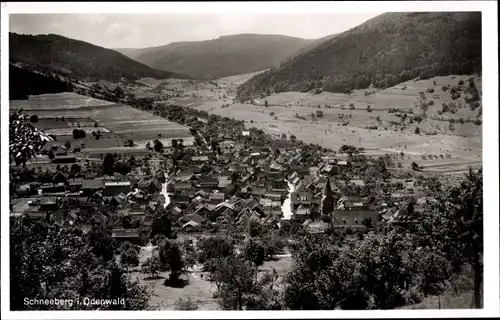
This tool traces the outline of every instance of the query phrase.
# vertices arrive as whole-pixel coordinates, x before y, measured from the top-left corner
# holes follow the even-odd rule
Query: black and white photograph
[[[2,317],[21,318],[108,318],[115,311],[151,311],[161,318],[170,318],[166,312],[191,311],[174,317],[210,317],[228,310],[238,319],[253,311],[282,311],[285,319],[297,310],[304,317],[321,315],[310,311],[371,311],[356,316],[373,317],[399,311],[402,316],[433,310],[437,316],[499,315],[498,103],[497,2],[411,2],[343,2],[176,3],[146,3],[2,3],[2,171]],[[28,311],[48,311],[45,315]]]

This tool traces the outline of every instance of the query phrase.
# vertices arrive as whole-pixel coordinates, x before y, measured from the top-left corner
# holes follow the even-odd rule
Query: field
[[[114,150],[118,153],[141,153],[147,142],[151,142],[158,137],[165,144],[169,145],[171,139],[178,138],[183,139],[188,146],[193,139],[188,128],[176,123],[171,122],[165,119],[123,104],[111,104],[105,101],[89,98],[73,93],[62,93],[46,95],[33,96],[28,100],[11,101],[11,110],[24,109],[26,114],[36,114],[40,119],[34,126],[56,137],[56,141],[62,144],[69,142],[72,147],[84,145],[84,152],[94,154],[98,151]],[[75,128],[86,131],[86,138],[75,140],[72,135]],[[91,134],[98,131],[101,135],[98,140]],[[135,147],[129,147],[129,139],[134,142]]]
[[[465,81],[471,76],[460,76],[438,77],[426,80],[409,81],[387,89],[378,91],[374,89],[356,90],[352,94],[322,93],[318,94],[295,92],[278,93],[255,101],[255,105],[238,103],[222,108],[223,104],[233,99],[234,87],[230,86],[245,81],[251,74],[222,79],[217,82],[228,87],[210,96],[191,101],[189,106],[215,114],[246,121],[247,125],[261,129],[278,137],[285,133],[289,138],[293,134],[299,139],[337,150],[343,143],[366,148],[369,153],[378,154],[403,152],[407,157],[401,161],[403,166],[408,166],[414,161],[423,166],[425,171],[444,173],[462,172],[470,165],[477,167],[482,163],[482,127],[473,123],[477,118],[481,120],[480,107],[473,111],[466,104],[463,97],[453,100],[449,90],[443,91],[442,86],[455,86],[461,80]],[[427,118],[420,123],[407,121],[401,126],[401,118],[394,113],[389,113],[389,109],[398,109],[405,112],[411,117],[420,113],[421,91],[426,97],[426,101],[432,100],[433,104],[427,110]],[[457,107],[454,113],[447,112],[439,114],[443,103],[450,104],[452,101]],[[481,78],[476,76],[475,83],[480,93],[482,87]],[[318,111],[322,113],[322,117],[310,117]],[[227,99],[219,99],[219,95],[227,94]],[[421,134],[414,133],[418,126]],[[435,91],[433,93],[425,92],[431,88]],[[366,111],[369,104],[372,111]],[[264,107],[267,100],[269,107]],[[464,123],[458,123],[461,118]]]

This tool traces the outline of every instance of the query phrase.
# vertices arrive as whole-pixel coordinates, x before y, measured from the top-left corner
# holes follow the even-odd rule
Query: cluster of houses
[[[42,183],[35,182],[16,185],[10,206],[12,216],[22,216],[26,219],[38,220],[53,223],[68,230],[78,229],[86,234],[94,224],[112,228],[113,238],[131,240],[139,242],[141,233],[148,234],[151,230],[152,220],[156,211],[164,206],[165,198],[161,193],[166,177],[164,171],[160,170],[152,176],[140,176],[135,174],[107,176],[98,178],[69,178],[64,172],[60,171],[55,174],[51,183]]]
[[[372,210],[364,198],[346,198],[338,188],[336,182],[340,181],[342,175],[356,165],[344,159],[332,156],[324,156],[316,166],[308,167],[301,161],[302,153],[300,149],[245,148],[234,141],[225,141],[219,144],[220,152],[214,152],[206,147],[197,148],[197,155],[193,156],[189,165],[183,166],[181,171],[168,173],[161,169],[149,175],[133,173],[97,178],[70,179],[62,170],[54,175],[52,183],[33,183],[16,185],[11,205],[11,215],[51,221],[67,229],[77,228],[85,233],[96,223],[113,228],[112,235],[114,239],[139,242],[150,234],[156,214],[160,209],[173,223],[173,227],[183,232],[201,232],[210,227],[246,226],[251,218],[270,228],[278,228],[291,223],[300,223],[312,232],[320,232],[333,223],[335,227],[360,229],[377,227],[381,222],[410,221],[405,210]],[[351,180],[355,185],[363,186],[363,180]]]

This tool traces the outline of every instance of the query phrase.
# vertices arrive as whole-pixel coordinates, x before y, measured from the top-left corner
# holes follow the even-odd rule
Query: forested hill
[[[133,80],[143,77],[151,77],[159,79],[164,79],[174,77],[182,79],[187,77],[167,71],[156,70],[129,58],[121,53],[85,42],[53,34],[45,35],[25,35],[10,33],[9,40],[10,62],[26,64],[36,70],[48,71],[76,78],[88,78],[110,80],[114,80],[122,78]]]
[[[52,93],[69,92],[73,90],[71,82],[63,80],[63,79],[55,75],[39,73],[10,64],[9,67],[9,100],[28,99],[29,95],[34,95]]]
[[[481,12],[443,12],[419,13],[388,13],[378,16],[323,43],[275,68],[255,76],[238,88],[238,100],[246,100],[255,96],[271,92],[294,91],[307,91],[318,88],[331,92],[344,92],[357,88],[367,88],[371,83],[376,87],[385,88],[417,77],[426,78],[454,74],[469,74],[481,72]]]
[[[255,72],[277,66],[283,61],[314,41],[298,38],[279,35],[244,34],[223,36],[213,40],[188,42],[175,42],[165,46],[141,49],[126,49],[121,52],[129,55],[138,61],[157,69],[173,71],[190,76],[196,79],[205,80],[216,79],[233,75]]]

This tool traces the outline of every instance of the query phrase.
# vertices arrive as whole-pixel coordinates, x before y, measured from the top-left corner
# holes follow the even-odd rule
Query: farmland
[[[40,119],[32,125],[56,137],[56,141],[61,144],[69,142],[71,146],[84,145],[83,151],[90,154],[94,154],[98,151],[114,150],[118,153],[141,151],[147,143],[157,138],[164,143],[170,143],[171,139],[178,138],[185,140],[187,146],[192,139],[188,128],[126,105],[110,103],[102,100],[90,98],[73,93],[63,93],[46,95],[33,96],[28,100],[18,100],[11,101],[11,110],[18,110],[23,109],[24,113],[37,115]],[[86,132],[86,136],[77,140],[73,138],[73,130],[77,128]],[[99,138],[95,138],[91,132],[100,132]],[[134,146],[129,147],[129,140],[133,140]]]
[[[407,156],[401,161],[402,165],[409,166],[414,160],[423,166],[425,171],[444,173],[462,172],[469,164],[476,168],[482,161],[482,127],[473,123],[477,119],[481,119],[481,107],[473,110],[467,106],[463,97],[453,99],[449,90],[443,91],[443,87],[452,87],[461,81],[465,81],[471,76],[456,76],[440,77],[424,80],[412,80],[384,90],[369,89],[363,90],[356,90],[350,94],[344,94],[323,92],[318,94],[295,92],[286,92],[273,94],[265,98],[255,100],[253,105],[246,103],[235,103],[223,108],[222,105],[233,98],[231,95],[235,90],[229,86],[245,81],[250,75],[233,76],[234,80],[221,79],[218,83],[229,85],[227,89],[227,99],[219,99],[218,95],[224,94],[224,90],[214,93],[211,98],[200,99],[197,103],[191,101],[191,107],[219,115],[246,121],[247,125],[261,129],[269,133],[278,135],[285,134],[289,137],[293,135],[304,141],[317,144],[337,150],[341,145],[346,144],[364,147],[368,154],[403,153]],[[408,121],[402,125],[399,113],[407,113],[410,119],[421,113],[422,93],[426,102],[432,101],[426,112],[426,117],[422,122]],[[442,113],[443,104],[457,106],[453,112]],[[481,93],[481,77],[475,77],[475,85]],[[414,133],[418,126],[421,134]],[[389,112],[395,108],[399,112]],[[317,118],[318,110],[322,116]]]

